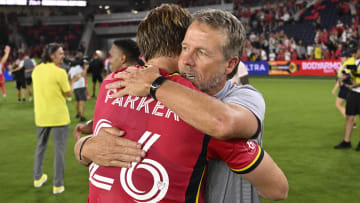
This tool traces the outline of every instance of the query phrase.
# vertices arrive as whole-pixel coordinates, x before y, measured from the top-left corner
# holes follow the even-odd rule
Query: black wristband
[[[169,79],[163,76],[161,76],[159,77],[153,81],[153,82],[150,87],[150,95],[153,99],[157,100],[156,96],[156,92],[159,87],[167,80]]]
[[[85,143],[88,139],[92,138],[92,136],[90,136],[86,138],[85,139],[82,143],[80,147],[79,154],[79,160],[82,160],[82,156],[81,155],[82,149]]]

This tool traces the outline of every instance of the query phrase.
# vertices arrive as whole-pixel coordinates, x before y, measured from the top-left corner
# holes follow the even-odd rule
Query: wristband
[[[88,139],[93,138],[90,136],[86,138],[85,139],[82,143],[80,147],[79,154],[79,160],[82,160],[82,156],[81,155],[82,149],[85,143]]]
[[[89,120],[84,124],[89,125],[92,121],[93,123],[93,120]]]
[[[153,82],[150,87],[150,96],[155,100],[157,100],[156,96],[156,92],[159,87],[167,80],[169,79],[163,76],[161,76],[159,77],[153,81]]]

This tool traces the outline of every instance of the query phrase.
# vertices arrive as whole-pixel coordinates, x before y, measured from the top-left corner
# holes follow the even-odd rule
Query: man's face
[[[185,77],[193,83],[200,90],[212,95],[218,92],[223,86],[226,81],[226,75],[231,72],[228,68],[229,60],[225,60],[223,53],[222,48],[226,41],[226,36],[222,31],[216,30],[204,24],[195,21],[189,26],[182,44],[182,51],[179,60],[179,70],[182,76]]]
[[[64,55],[64,51],[62,47],[59,47],[56,52],[55,52],[50,56],[53,62],[58,65],[62,63],[65,56]]]
[[[111,65],[111,71],[113,72],[117,70],[122,67],[122,66],[125,62],[125,56],[122,52],[116,45],[112,45],[112,46],[109,52],[110,56],[109,62]]]

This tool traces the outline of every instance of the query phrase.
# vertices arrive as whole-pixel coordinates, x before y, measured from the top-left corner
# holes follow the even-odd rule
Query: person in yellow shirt
[[[321,60],[322,58],[322,49],[320,44],[318,44],[315,46],[314,53],[314,59],[317,60]]]
[[[71,97],[72,93],[66,71],[58,66],[63,62],[64,56],[64,51],[60,44],[54,43],[50,43],[45,48],[42,55],[42,62],[37,66],[35,68],[32,74],[34,98],[34,106],[35,122],[37,129],[37,145],[35,153],[34,166],[34,187],[39,188],[47,181],[47,175],[43,171],[43,163],[48,140],[51,130],[53,135],[54,145],[54,155],[55,153],[54,167],[53,194],[61,193],[65,190],[64,185],[64,177],[65,155],[66,144],[69,132],[70,117],[65,97]]]
[[[345,109],[346,118],[345,131],[344,140],[333,148],[338,149],[346,149],[351,148],[351,135],[352,133],[356,115],[360,115],[360,58],[360,47],[356,41],[351,41],[348,46],[351,47],[351,51],[354,58],[354,63],[346,66],[344,70],[351,74],[351,80],[348,81],[344,80],[344,86],[350,89],[349,93],[346,100],[346,111]],[[356,151],[360,151],[360,142],[356,148]]]

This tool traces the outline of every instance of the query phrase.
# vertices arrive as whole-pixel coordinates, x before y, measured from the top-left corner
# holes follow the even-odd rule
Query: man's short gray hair
[[[195,12],[192,16],[193,16],[192,22],[196,21],[207,25],[217,30],[223,31],[227,36],[227,42],[223,46],[223,53],[226,60],[234,56],[241,58],[243,52],[245,41],[246,36],[246,32],[244,27],[240,21],[234,15],[229,12],[221,10],[215,9],[206,9]]]

